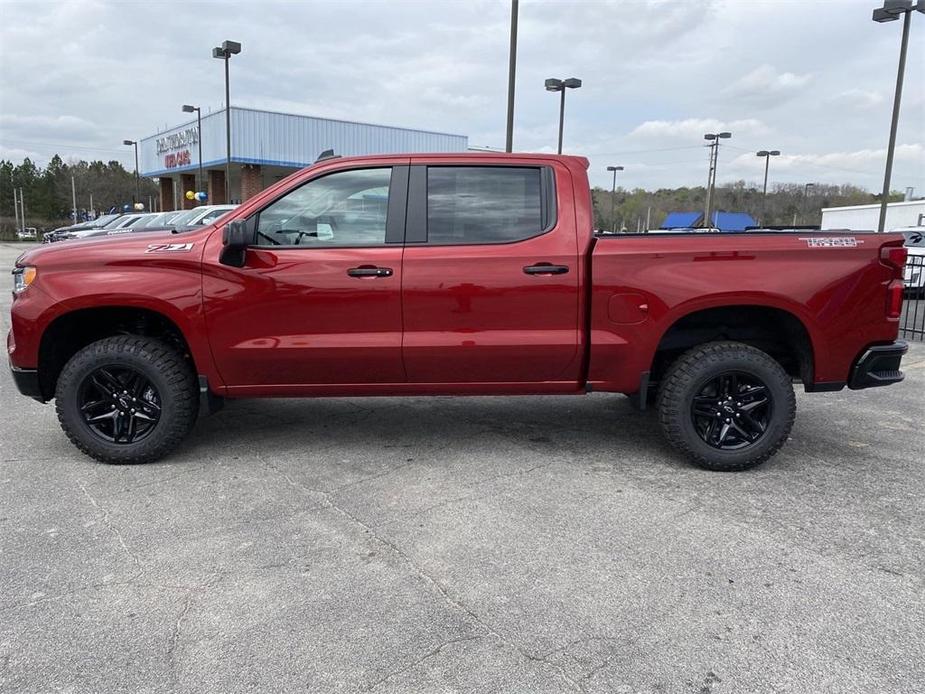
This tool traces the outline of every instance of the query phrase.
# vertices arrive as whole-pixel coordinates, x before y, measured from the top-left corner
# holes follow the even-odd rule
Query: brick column
[[[174,209],[174,183],[172,178],[166,177],[159,177],[159,184],[160,210],[169,211]]]
[[[183,209],[191,209],[200,203],[195,200],[187,200],[186,195],[187,191],[191,191],[196,192],[195,174],[181,174],[180,178],[181,192],[181,204]]]
[[[208,170],[208,200],[209,204],[225,204],[227,199],[226,195],[225,178],[224,170]]]
[[[241,190],[241,201],[244,202],[257,195],[262,189],[262,171],[260,165],[245,164],[242,169]]]

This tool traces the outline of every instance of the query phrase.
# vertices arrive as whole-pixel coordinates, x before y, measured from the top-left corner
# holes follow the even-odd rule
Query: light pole
[[[545,90],[552,92],[561,92],[559,122],[558,147],[558,154],[562,153],[565,98],[566,89],[576,89],[582,87],[582,80],[575,78],[562,79],[551,78],[545,80]]]
[[[511,9],[510,43],[509,54],[509,70],[508,93],[507,116],[506,145],[506,152],[512,152],[513,144],[513,130],[515,86],[516,57],[517,47],[517,28],[519,4],[519,0],[512,0]]]
[[[899,15],[903,15],[903,26],[891,125],[887,154],[879,220],[878,231],[883,233],[885,225],[898,121],[908,43],[911,14],[914,9],[925,14],[925,0],[884,0],[882,8],[873,9],[872,20],[879,23],[891,22],[899,19]]]
[[[134,146],[135,168],[135,195],[133,199],[133,204],[137,201],[140,194],[139,185],[138,149],[138,141],[127,140],[123,140],[123,145],[128,146]]]
[[[202,153],[201,114],[201,108],[196,106],[188,105],[182,105],[183,112],[188,113],[196,112],[197,116],[197,133],[198,155],[198,180],[197,191],[203,191],[204,187]]]
[[[718,159],[719,139],[728,139],[732,137],[731,132],[721,132],[719,133],[708,133],[704,135],[704,139],[710,141],[710,157],[705,212],[703,225],[712,227],[712,221],[711,217]]]
[[[607,171],[613,172],[613,177],[611,201],[612,232],[615,233],[616,229],[615,204],[615,192],[617,171],[624,171],[624,166],[607,166]]]
[[[225,178],[225,203],[230,201],[231,134],[230,101],[229,70],[229,61],[231,56],[241,53],[241,43],[227,40],[219,47],[215,47],[212,52],[213,58],[224,60],[225,82],[226,133],[226,155]]]
[[[766,216],[767,188],[768,181],[769,161],[770,157],[780,155],[780,151],[776,150],[766,151],[768,150],[762,150],[756,153],[756,156],[765,158],[765,168],[763,189],[762,212],[762,217]],[[766,220],[762,219],[760,224],[765,224]]]

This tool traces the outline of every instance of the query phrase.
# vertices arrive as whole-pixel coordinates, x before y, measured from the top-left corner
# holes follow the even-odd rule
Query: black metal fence
[[[905,269],[904,280],[906,292],[900,324],[900,334],[904,339],[921,341],[925,341],[925,255],[909,255]]]

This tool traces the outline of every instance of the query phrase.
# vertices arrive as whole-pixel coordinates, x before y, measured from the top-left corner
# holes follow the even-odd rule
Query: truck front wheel
[[[181,354],[164,342],[144,336],[119,336],[99,340],[78,351],[66,364],[59,377],[56,389],[56,407],[59,421],[65,433],[78,449],[101,462],[118,464],[143,463],[159,459],[175,448],[191,429],[198,410],[194,370]]]
[[[671,365],[663,381],[657,403],[660,424],[668,440],[696,464],[707,469],[721,471],[740,471],[757,466],[773,456],[788,438],[795,415],[795,398],[790,378],[777,361],[761,350],[737,342],[715,342],[702,345],[687,352]]]

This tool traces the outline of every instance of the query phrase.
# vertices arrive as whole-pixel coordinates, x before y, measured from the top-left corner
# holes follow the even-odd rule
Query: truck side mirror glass
[[[246,250],[252,241],[248,223],[243,220],[234,220],[225,225],[223,232],[223,248],[220,255],[219,261],[223,264],[235,267],[243,267],[245,263]]]

